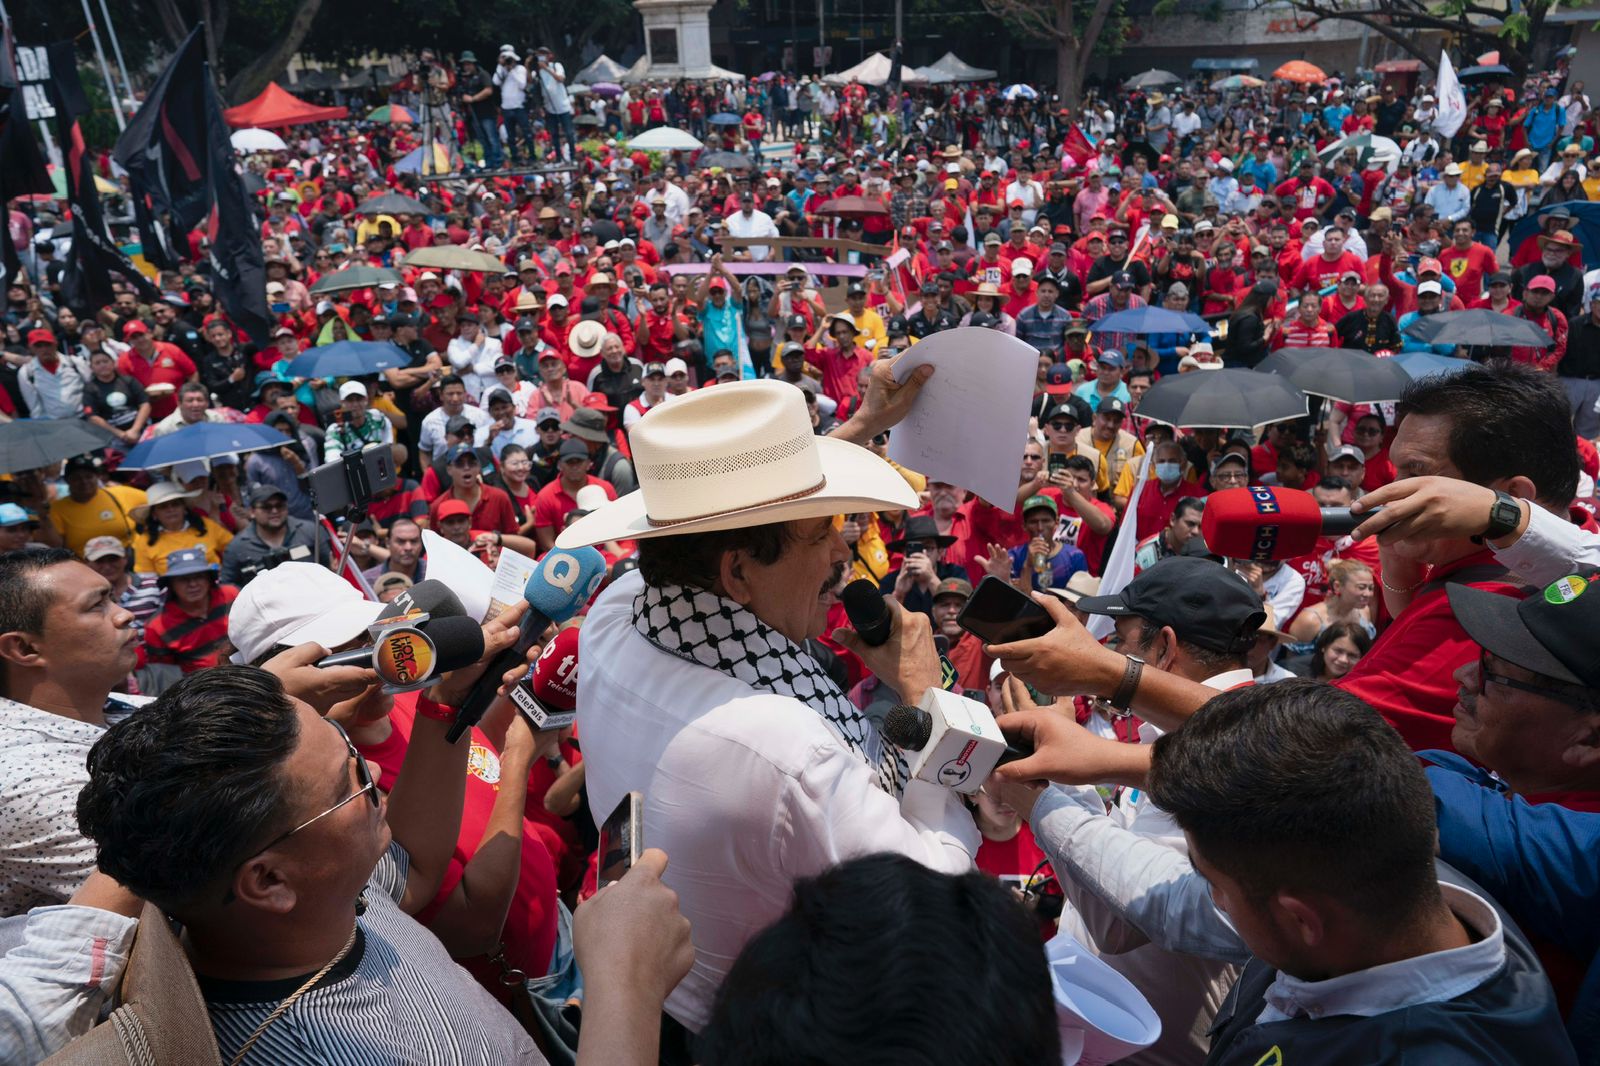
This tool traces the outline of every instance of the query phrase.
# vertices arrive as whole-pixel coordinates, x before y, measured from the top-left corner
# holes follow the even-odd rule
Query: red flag
[[[1093,143],[1087,136],[1079,123],[1073,123],[1063,143],[1064,152],[1073,156],[1080,166],[1088,162],[1095,155],[1095,148]]]

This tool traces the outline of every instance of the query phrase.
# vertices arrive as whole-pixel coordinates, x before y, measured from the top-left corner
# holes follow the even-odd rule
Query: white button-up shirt
[[[786,912],[794,883],[853,857],[886,851],[904,854],[942,872],[968,871],[980,842],[974,823],[954,792],[912,780],[900,802],[877,787],[874,769],[842,742],[819,713],[795,698],[757,691],[735,678],[662,652],[634,629],[631,606],[644,581],[634,572],[608,588],[592,608],[581,631],[577,712],[592,810],[602,820],[631,789],[644,794],[643,844],[663,849],[671,860],[663,881],[678,893],[680,910],[689,919],[695,951],[694,967],[666,1001],[666,1011],[694,1031],[706,1025],[717,989],[747,940]]]
[[[780,234],[771,216],[758,209],[754,209],[747,216],[743,210],[737,211],[725,218],[725,225],[729,235],[738,238],[778,237]],[[747,249],[753,261],[764,261],[771,257],[772,251],[769,245],[751,245]]]

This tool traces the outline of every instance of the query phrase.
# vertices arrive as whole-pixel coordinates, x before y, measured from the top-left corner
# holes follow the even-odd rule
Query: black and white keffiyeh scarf
[[[656,647],[684,660],[722,672],[758,690],[795,698],[816,711],[837,736],[874,769],[879,787],[898,798],[910,773],[898,748],[885,742],[810,655],[743,607],[712,592],[674,585],[659,588],[647,585],[633,600],[632,618],[635,629]]]

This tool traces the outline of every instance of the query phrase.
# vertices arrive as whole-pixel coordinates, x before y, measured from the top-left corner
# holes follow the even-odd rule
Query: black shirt
[[[1375,321],[1369,322],[1365,309],[1359,309],[1343,315],[1334,325],[1342,347],[1374,352],[1381,350],[1399,351],[1402,346],[1402,341],[1396,321],[1392,314],[1386,310],[1380,313]]]
[[[222,355],[208,345],[199,360],[199,371],[201,379],[220,405],[242,411],[248,411],[253,405],[252,393],[254,364],[253,359],[254,352],[236,344],[230,354]],[[230,377],[237,368],[245,371],[237,381],[231,381]]]
[[[959,324],[959,318],[948,309],[942,308],[931,313],[925,305],[907,320],[907,327],[909,335],[920,339],[945,330],[956,328]]]
[[[1600,326],[1595,323],[1592,315],[1585,315],[1581,319],[1570,321],[1566,352],[1556,371],[1558,376],[1591,379],[1600,378]]]
[[[1090,285],[1099,280],[1109,277],[1119,270],[1125,270],[1132,275],[1136,291],[1144,289],[1152,284],[1152,278],[1145,263],[1136,259],[1124,266],[1108,256],[1101,256],[1092,266],[1087,279]]]
[[[130,429],[136,419],[139,407],[148,401],[144,388],[134,378],[118,374],[111,383],[92,379],[86,383],[84,390],[84,404],[88,412],[103,419],[114,428],[120,430]]]
[[[475,66],[472,73],[458,72],[457,88],[463,98],[474,96],[485,89],[493,89],[489,77],[481,68]],[[486,120],[493,119],[497,113],[498,101],[498,93],[492,91],[484,99],[471,102],[467,104],[477,118]]]

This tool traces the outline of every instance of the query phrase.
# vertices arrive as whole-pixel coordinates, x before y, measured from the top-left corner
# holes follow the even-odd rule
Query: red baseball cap
[[[470,516],[472,512],[468,505],[459,499],[451,498],[439,504],[435,514],[440,521],[448,518],[458,516]]]
[[[1443,270],[1441,262],[1436,258],[1427,257],[1420,260],[1417,267],[1417,271],[1418,275],[1431,272],[1442,276]]]
[[[151,331],[148,326],[140,320],[135,319],[128,322],[123,328],[123,335],[125,339],[139,334],[147,334]]]
[[[1553,278],[1549,275],[1542,274],[1533,277],[1526,284],[1525,288],[1528,290],[1538,289],[1553,292],[1556,290],[1556,284]]]
[[[36,328],[28,332],[26,339],[28,345],[41,344],[49,344],[53,346],[57,344],[57,337],[51,330],[43,328]]]

